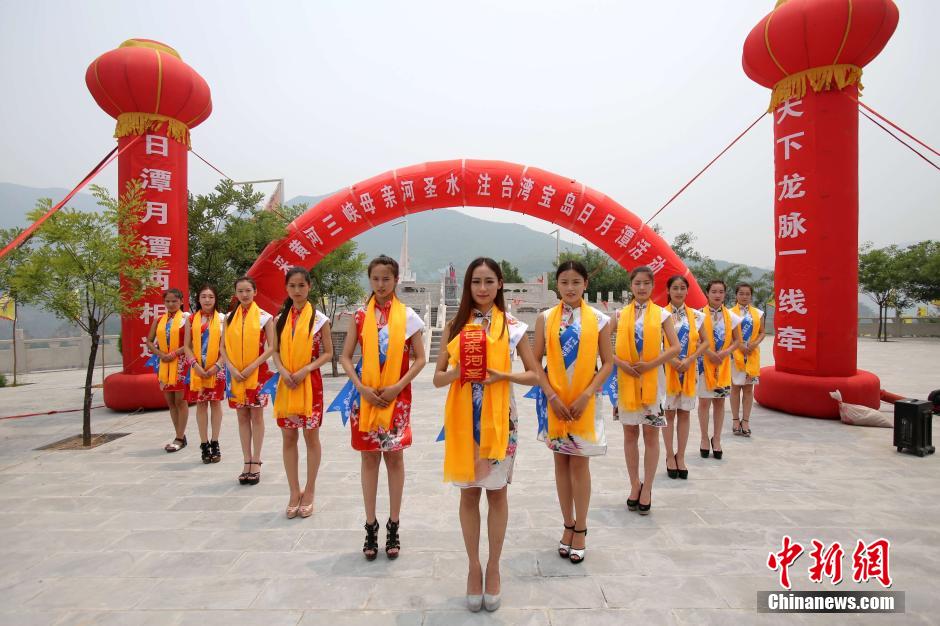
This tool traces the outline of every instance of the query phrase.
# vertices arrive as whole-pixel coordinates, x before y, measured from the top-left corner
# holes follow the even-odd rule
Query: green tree
[[[86,213],[66,208],[51,216],[33,237],[32,246],[19,261],[14,271],[13,282],[18,292],[27,299],[79,327],[90,336],[91,344],[86,373],[83,409],[83,445],[91,446],[91,408],[93,372],[102,328],[106,320],[113,315],[133,314],[141,308],[134,305],[152,289],[151,276],[153,271],[162,267],[162,262],[145,256],[146,247],[137,240],[134,231],[142,216],[143,201],[139,184],[128,186],[127,192],[118,202],[103,188],[95,186],[91,188],[103,211]],[[45,199],[27,216],[34,222],[49,209],[52,203]],[[122,284],[119,278],[122,273],[125,280]]]
[[[879,307],[878,338],[883,341],[887,341],[887,308],[903,303],[907,295],[900,292],[904,282],[904,269],[900,250],[894,245],[883,248],[876,248],[869,242],[862,246],[859,256],[859,286],[862,292],[868,295]]]
[[[715,280],[722,280],[727,286],[725,304],[730,305],[735,302],[734,287],[741,282],[753,283],[751,271],[744,265],[731,263],[719,268],[716,262],[707,256],[694,249],[695,235],[691,233],[681,233],[673,239],[672,248],[689,269],[700,287],[704,293],[708,282]],[[771,278],[770,288],[772,292],[773,284]],[[755,298],[755,303],[759,301]]]
[[[606,298],[609,292],[613,292],[615,297],[619,297],[623,291],[628,291],[630,287],[629,273],[600,249],[591,248],[585,243],[581,252],[570,251],[562,252],[559,258],[559,264],[569,261],[579,261],[585,266],[589,275],[589,284],[585,297],[598,292],[602,292],[602,298]],[[549,277],[549,289],[558,291],[554,270]]]
[[[365,299],[365,291],[359,281],[367,266],[365,253],[357,253],[357,243],[348,241],[323,258],[310,270],[312,286],[310,298],[330,319],[333,326],[337,310]],[[338,376],[338,362],[341,346],[334,346],[332,362],[332,376]]]
[[[27,239],[23,244],[8,253],[0,263],[0,297],[8,296],[13,300],[14,306],[12,342],[13,364],[13,386],[17,385],[17,368],[18,355],[16,349],[17,308],[19,304],[25,303],[25,294],[21,293],[14,280],[15,270],[27,257],[31,241]],[[24,229],[18,228],[0,229],[0,250],[21,234]]]
[[[332,321],[338,309],[361,301],[366,293],[359,282],[367,267],[365,253],[357,253],[357,244],[352,241],[347,241],[317,263],[310,271],[312,282],[311,297]]]
[[[500,260],[499,264],[503,275],[503,279],[505,283],[523,283],[524,280],[520,273],[519,269],[507,260]]]
[[[218,291],[220,308],[225,308],[233,295],[235,279],[245,274],[267,245],[285,235],[287,224],[303,211],[303,206],[279,207],[277,212],[264,210],[260,205],[265,195],[253,191],[251,185],[235,186],[228,180],[223,180],[216,187],[213,193],[189,197],[189,285],[190,297],[194,306],[199,288],[206,284],[214,285]]]
[[[940,299],[940,242],[928,240],[910,246],[900,254],[899,262],[903,276],[903,290],[912,302],[929,302]]]
[[[770,271],[763,274],[756,280],[751,283],[753,288],[753,296],[752,301],[754,306],[760,309],[766,313],[768,303],[774,299],[774,272]]]

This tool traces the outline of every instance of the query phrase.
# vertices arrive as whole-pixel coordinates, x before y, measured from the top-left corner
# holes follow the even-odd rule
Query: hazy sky
[[[549,1],[399,2],[95,1],[69,2],[0,0],[0,109],[5,147],[0,154],[0,181],[33,186],[72,187],[113,145],[114,121],[97,107],[84,85],[85,68],[98,55],[133,37],[153,38],[171,45],[210,83],[214,114],[193,132],[193,148],[235,179],[286,178],[286,196],[328,193],[390,169],[426,161],[464,157],[519,161],[577,179],[612,197],[645,220],[768,105],[769,91],[748,80],[741,68],[741,48],[747,33],[774,6],[773,0],[656,1]],[[658,219],[669,239],[679,231],[696,231],[701,251],[716,257],[765,266],[773,265],[772,182],[772,124],[767,117]],[[866,120],[860,119],[860,238],[880,245],[940,236],[940,174]],[[864,70],[865,101],[936,148],[940,143],[940,89],[938,85],[940,5],[936,0],[899,0],[900,25],[884,52]],[[215,186],[219,175],[191,156],[190,189],[202,194]],[[475,215],[520,221],[547,233],[554,225],[504,212],[472,210]],[[98,179],[115,188],[116,165]]]

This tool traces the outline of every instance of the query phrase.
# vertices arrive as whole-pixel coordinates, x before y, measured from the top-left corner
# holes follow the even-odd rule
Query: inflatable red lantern
[[[882,50],[898,25],[898,9],[891,0],[780,0],[773,11],[757,24],[746,39],[743,56],[744,71],[752,80],[773,90],[770,109],[774,116],[775,176],[775,310],[774,366],[763,368],[755,396],[762,405],[799,415],[838,418],[838,409],[827,393],[839,388],[845,402],[879,407],[880,382],[875,375],[857,369],[858,220],[858,97],[862,68]]]
[[[105,378],[104,402],[111,409],[161,408],[167,406],[153,372],[145,365],[149,357],[145,342],[151,322],[164,312],[161,295],[163,289],[174,287],[183,290],[185,303],[188,299],[187,154],[190,144],[189,130],[204,121],[212,113],[210,90],[205,80],[183,61],[175,50],[159,42],[143,39],[131,39],[94,60],[86,72],[86,84],[97,104],[117,121],[115,135],[121,148],[143,135],[130,149],[122,151],[118,161],[119,190],[123,195],[129,181],[138,180],[143,187],[145,210],[136,233],[148,250],[147,255],[163,260],[165,266],[153,275],[159,288],[144,299],[140,314],[122,317],[122,343],[123,371]]]

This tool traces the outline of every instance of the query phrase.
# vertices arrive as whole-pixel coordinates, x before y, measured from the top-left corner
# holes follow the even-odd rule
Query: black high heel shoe
[[[648,515],[651,510],[652,501],[651,503],[652,497],[652,492],[650,492],[650,503],[645,505],[638,502],[638,511],[640,515]],[[641,488],[641,495],[642,493],[642,486]]]
[[[688,468],[684,469],[678,469],[677,456],[676,457],[676,462],[677,468],[678,478],[683,480],[687,480],[689,471]]]
[[[201,459],[204,464],[210,464],[211,460],[210,444],[207,442],[203,442],[200,444],[201,454]]]
[[[714,450],[713,437],[710,439],[710,443],[712,447],[712,451],[713,455],[716,460],[720,460],[722,459],[723,451],[721,450]]]
[[[639,493],[637,499],[633,500],[628,497],[627,502],[627,507],[629,511],[637,511],[639,504]],[[640,492],[642,492],[643,483],[641,483],[640,488]]]
[[[667,470],[667,475],[670,479],[674,479],[678,478],[678,469],[676,468],[672,469],[668,468],[668,464],[667,463],[666,472]],[[674,461],[676,460],[676,456],[674,453],[673,458],[674,456]]]
[[[393,522],[390,517],[386,525],[387,535],[385,550],[387,558],[391,560],[398,558],[400,552],[399,521]]]
[[[376,559],[378,552],[378,538],[379,524],[377,520],[374,520],[371,524],[367,522],[364,526],[367,533],[365,541],[362,550],[366,559],[372,561]]]
[[[708,458],[710,453],[710,450],[705,448],[700,448],[700,454],[702,458]]]

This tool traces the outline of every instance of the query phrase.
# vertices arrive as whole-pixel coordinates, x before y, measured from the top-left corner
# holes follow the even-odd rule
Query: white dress
[[[730,395],[730,386],[721,387],[714,389],[708,389],[706,379],[704,372],[704,359],[707,358],[703,355],[698,358],[698,369],[697,394],[699,398],[709,399],[724,398]],[[718,339],[715,343],[716,346],[724,345],[725,329],[724,317],[721,309],[714,310],[709,307],[708,312],[703,311],[703,313],[712,315],[714,337]],[[729,314],[732,326],[731,332],[741,324],[742,318],[729,310]],[[724,358],[731,359],[730,355]]]
[[[601,394],[599,390],[595,397],[595,413],[594,428],[596,440],[592,442],[584,439],[577,435],[570,434],[565,438],[548,438],[547,424],[539,429],[538,440],[542,441],[554,452],[578,456],[596,456],[605,454],[607,450],[607,444]],[[579,337],[581,325],[581,307],[574,308],[562,303],[561,332],[572,326],[576,327]],[[599,332],[610,322],[611,318],[593,307],[589,307],[597,319]],[[547,342],[549,333],[548,318],[552,309],[548,309],[541,314],[545,328]],[[575,364],[573,363],[566,371],[569,383],[573,377]]]
[[[747,376],[746,372],[738,369],[732,356],[731,366],[732,380],[732,384],[740,386],[747,385],[759,384],[759,376],[751,378]],[[744,312],[741,325],[742,331],[742,339],[749,339],[744,336],[745,330],[750,322],[752,331],[753,335],[758,333],[764,313],[757,308],[758,316],[758,320],[751,320],[750,311],[750,306]],[[748,358],[745,357],[745,364]]]
[[[684,358],[683,354],[687,355],[689,340],[688,330],[690,325],[686,313],[685,305],[672,313],[674,325],[682,347],[679,358]],[[680,393],[674,394],[667,394],[665,398],[665,411],[672,411],[679,410],[686,411],[692,411],[698,402],[696,396],[687,396]],[[701,334],[705,319],[705,314],[697,310],[693,310],[696,321],[696,327]],[[685,374],[696,374],[695,369],[697,365],[693,363],[691,368]]]
[[[614,420],[618,421],[623,425],[630,425],[634,426],[645,425],[657,427],[665,427],[667,423],[664,417],[663,405],[665,397],[665,375],[664,368],[660,366],[657,373],[658,378],[657,383],[657,400],[650,404],[641,406],[639,410],[630,412],[621,412],[618,405],[614,405],[613,414]],[[643,335],[642,317],[645,312],[645,307],[636,306],[635,310],[637,323],[635,325],[635,341],[642,339]],[[661,324],[665,324],[672,314],[664,308],[661,308]],[[618,333],[622,330],[618,328]],[[617,315],[619,320],[619,311]]]
[[[511,483],[512,473],[518,438],[518,416],[512,383],[509,382],[509,437],[504,460],[479,458],[479,445],[475,446],[475,480],[471,482],[454,482],[456,486],[462,488],[482,488],[488,490],[498,490]],[[509,337],[510,361],[514,361],[517,344],[526,336],[527,326],[508,313],[504,313]],[[474,310],[468,323],[479,324],[488,331],[492,314],[492,310],[486,314]],[[472,383],[473,396],[475,404],[482,402],[484,387],[481,383]],[[479,424],[475,418],[474,430],[479,432]]]

